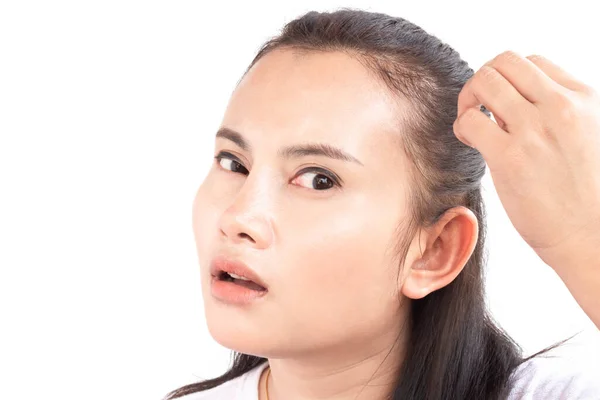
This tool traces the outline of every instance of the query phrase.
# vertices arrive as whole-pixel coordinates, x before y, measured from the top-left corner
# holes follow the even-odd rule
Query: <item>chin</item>
[[[270,336],[265,331],[263,322],[252,318],[242,310],[220,303],[216,300],[208,297],[204,302],[205,317],[208,330],[212,338],[222,346],[231,350],[242,353],[263,357],[268,353],[267,347],[270,343],[264,339]]]
[[[252,337],[245,335],[241,332],[229,328],[223,324],[218,323],[214,324],[209,323],[208,326],[211,337],[220,345],[235,352],[247,354],[266,358],[268,351],[264,337]]]

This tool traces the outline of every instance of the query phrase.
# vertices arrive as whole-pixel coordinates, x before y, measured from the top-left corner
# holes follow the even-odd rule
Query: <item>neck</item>
[[[328,353],[321,350],[318,354],[309,354],[305,353],[301,356],[293,358],[269,358],[270,375],[267,368],[264,372],[260,388],[263,393],[267,383],[265,379],[268,375],[268,400],[323,400],[380,400],[389,399],[397,383],[404,345],[404,341],[396,341],[394,337],[377,345],[365,346],[355,346],[351,352],[349,348]],[[266,399],[266,395],[260,395],[261,400]],[[363,352],[356,352],[356,348],[361,348]]]

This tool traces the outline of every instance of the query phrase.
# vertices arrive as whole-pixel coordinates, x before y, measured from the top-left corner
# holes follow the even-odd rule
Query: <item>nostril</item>
[[[241,233],[238,235],[242,238],[247,238],[253,242],[253,243],[255,242],[254,239],[247,234],[245,233]]]

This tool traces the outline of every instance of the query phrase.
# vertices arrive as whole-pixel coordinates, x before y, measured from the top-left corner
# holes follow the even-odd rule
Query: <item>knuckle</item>
[[[577,110],[577,106],[573,98],[569,95],[565,93],[558,92],[553,97],[552,102],[553,112],[556,117],[563,122],[567,122],[571,121],[576,118]]]
[[[535,63],[536,62],[546,60],[544,59],[546,58],[541,55],[537,54],[533,54],[526,57],[526,58]]]
[[[475,91],[480,87],[481,73],[479,69],[470,79],[467,84],[469,85],[469,90],[474,91]]]
[[[576,112],[572,106],[565,106],[567,107],[562,107],[558,112],[558,119],[564,123],[569,124],[576,120]]]
[[[592,87],[588,85],[582,85],[581,92],[586,96],[593,99],[598,99],[599,97],[599,95],[597,91]]]
[[[512,64],[520,63],[523,59],[520,54],[519,55],[516,51],[508,50],[503,52],[497,56],[497,61]]]
[[[484,82],[493,82],[500,78],[501,76],[499,72],[494,68],[490,66],[484,65],[486,66],[482,66],[478,72],[480,78],[478,78]]]

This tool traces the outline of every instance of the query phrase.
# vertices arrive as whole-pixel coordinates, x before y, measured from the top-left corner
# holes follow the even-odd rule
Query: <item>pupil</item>
[[[238,162],[234,161],[232,163],[232,168],[234,172],[239,172],[241,171],[243,167]]]
[[[332,186],[331,184],[327,185],[327,182],[331,183],[329,180],[329,178],[322,175],[318,176],[315,176],[313,183],[314,183],[316,188],[319,189],[327,189],[331,187]],[[325,187],[320,187],[318,186],[322,185],[325,184]]]

